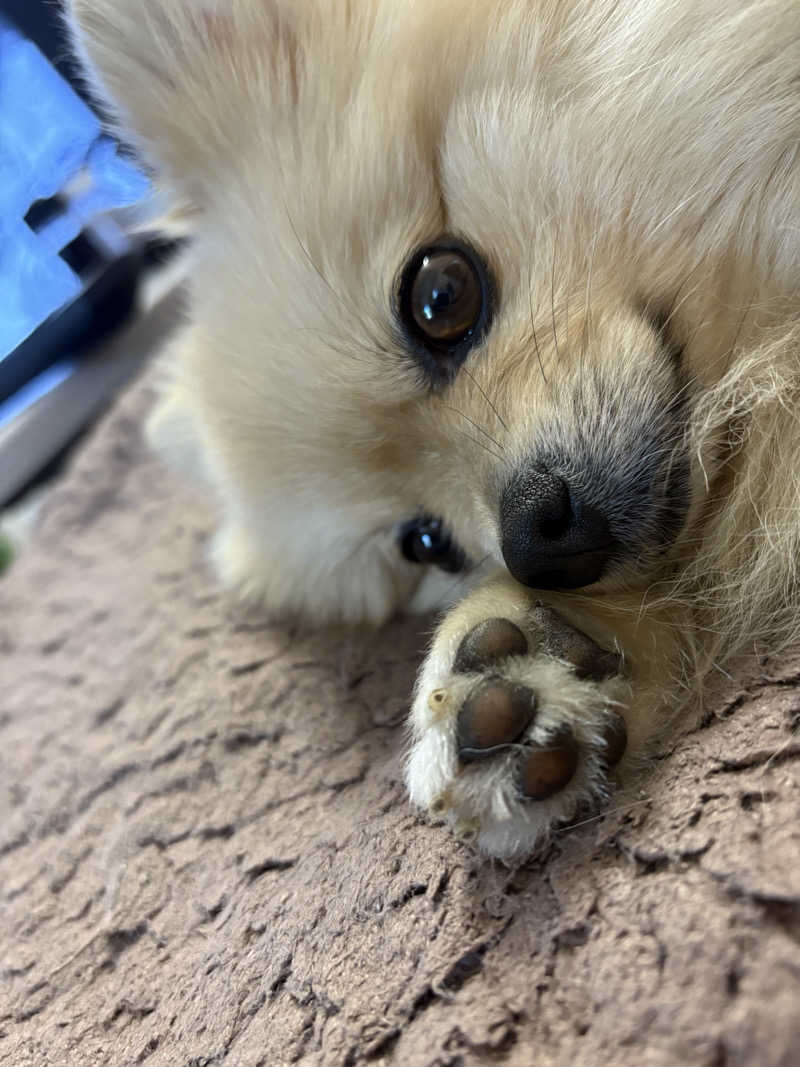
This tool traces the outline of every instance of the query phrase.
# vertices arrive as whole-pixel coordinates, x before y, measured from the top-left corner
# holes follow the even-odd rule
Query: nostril
[[[556,520],[544,519],[540,525],[539,530],[543,538],[550,541],[557,541],[562,539],[568,532],[571,522],[571,515]]]
[[[557,517],[546,517],[542,518],[539,524],[539,532],[544,539],[550,541],[560,541],[567,535],[572,524],[574,518],[571,506],[567,497],[567,501],[561,515]]]

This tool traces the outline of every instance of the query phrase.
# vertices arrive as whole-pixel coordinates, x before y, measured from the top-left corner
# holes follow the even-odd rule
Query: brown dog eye
[[[490,317],[490,286],[487,272],[480,258],[471,248],[454,239],[445,238],[438,243],[418,250],[407,263],[400,280],[398,314],[403,331],[419,361],[434,384],[446,384],[453,376],[470,349],[478,343],[485,333]]]
[[[420,332],[437,343],[455,344],[473,330],[480,317],[483,303],[483,292],[481,282],[476,270],[468,259],[458,251],[443,250],[424,254],[412,286],[410,296],[410,311]]]

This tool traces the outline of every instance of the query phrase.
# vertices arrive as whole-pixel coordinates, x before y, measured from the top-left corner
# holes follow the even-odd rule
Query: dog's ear
[[[220,152],[232,153],[243,125],[242,102],[258,92],[265,107],[288,105],[296,91],[298,38],[296,33],[297,5],[289,0],[174,0],[67,0],[67,21],[78,57],[82,60],[89,84],[107,107],[122,136],[140,150],[144,157],[195,198],[195,186]]]

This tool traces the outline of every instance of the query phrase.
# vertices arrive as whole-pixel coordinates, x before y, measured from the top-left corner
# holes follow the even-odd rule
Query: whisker
[[[535,328],[532,320],[531,327],[532,335],[537,356],[543,378],[546,385],[548,381],[544,371],[542,358],[537,336]]]
[[[312,269],[336,300],[342,302],[341,296],[336,290],[321,268],[312,256],[308,248],[302,239],[297,228],[287,202],[285,194],[282,198],[284,210],[291,230],[297,244]],[[286,184],[279,158],[278,163],[284,188]]]
[[[498,448],[500,452],[504,452],[504,448],[490,433],[464,413],[458,409],[451,405],[443,404],[442,406],[444,409],[452,411],[471,424],[477,430],[481,433]]]
[[[667,330],[676,314],[680,309],[702,286],[702,282],[698,282],[693,288],[684,293],[684,290],[689,281],[703,265],[703,257],[701,256],[694,265],[679,286],[673,298],[669,312],[661,324],[662,330]]]
[[[731,357],[734,353],[739,340],[747,318],[753,308],[755,301],[755,293],[740,317],[731,345],[721,352],[707,365],[707,369],[713,368],[720,362]],[[679,402],[687,391],[698,382],[698,375],[692,375],[674,395],[673,403]],[[699,325],[690,339],[690,342],[699,330]]]
[[[456,426],[454,429],[459,433],[491,455],[506,466],[509,465],[506,457],[501,454],[496,452],[479,439],[475,438],[470,434]]]
[[[565,298],[564,316],[565,320],[565,347],[568,353],[569,351],[569,288],[567,288]]]
[[[490,557],[488,552],[483,558],[476,563],[466,568],[464,572],[443,592],[439,600],[440,605],[446,603],[452,596],[454,592],[459,586],[463,584],[477,571],[483,566]]]
[[[337,338],[333,333],[314,327],[296,327],[295,333],[311,333],[319,336],[330,350],[346,358],[357,358],[367,354],[373,355],[383,358],[393,358],[395,354],[390,349],[383,347],[372,347],[364,343],[354,335],[349,338]],[[346,347],[343,342],[350,340],[350,347]]]
[[[651,799],[646,799],[634,802],[628,805],[624,805],[602,811],[588,818],[561,828],[555,830],[555,834],[565,834],[578,828],[600,820],[608,816],[628,811],[640,806],[651,804]]]
[[[551,276],[551,306],[552,326],[556,358],[560,360],[560,355],[557,335],[555,302],[555,283],[556,261],[557,246],[559,235],[559,228],[557,224],[554,242]]]
[[[588,338],[591,320],[591,303],[593,270],[597,241],[597,234],[595,231],[589,261],[585,299],[585,312],[580,351],[581,365],[584,357],[588,350]]]
[[[729,358],[734,353],[742,332],[746,320],[748,316],[753,309],[755,302],[756,290],[754,289],[749,302],[745,308],[739,321],[737,327],[732,343],[726,353]]]
[[[279,153],[276,149],[275,160],[280,174],[282,191],[281,197],[284,211],[295,240],[304,257],[323,284],[336,300],[340,304],[348,303],[336,289],[312,255],[300,235],[289,207],[285,191],[288,187]],[[360,348],[355,334],[351,332],[348,339]]]
[[[472,374],[465,365],[462,369],[462,373],[466,374],[484,398],[491,409],[505,430],[509,433],[509,428],[507,424],[500,414],[498,410]]]
[[[538,342],[534,321],[534,314],[532,294],[533,256],[533,238],[532,238],[528,256],[529,266],[528,301],[529,305],[531,332],[543,380],[547,385],[547,378],[544,369],[540,348]]]

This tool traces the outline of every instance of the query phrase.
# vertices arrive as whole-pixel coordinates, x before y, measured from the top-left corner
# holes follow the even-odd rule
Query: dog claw
[[[441,716],[446,709],[449,695],[446,689],[440,688],[431,692],[428,698],[428,709],[437,717]]]
[[[452,798],[448,790],[446,790],[432,799],[428,809],[431,814],[437,816],[443,815],[452,809]]]
[[[454,827],[455,835],[466,843],[475,840],[480,832],[480,821],[476,819],[460,820]]]

